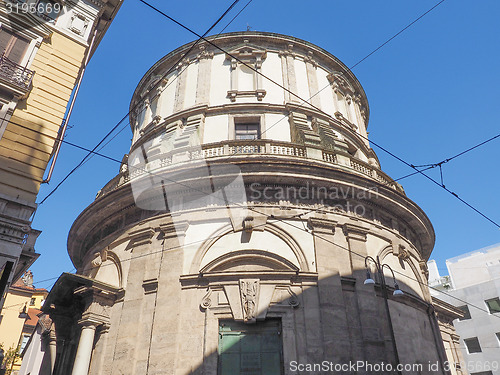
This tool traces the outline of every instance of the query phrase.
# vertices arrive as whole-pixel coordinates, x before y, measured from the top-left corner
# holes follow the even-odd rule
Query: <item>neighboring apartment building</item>
[[[500,375],[500,243],[492,246],[467,253],[447,260],[446,264],[448,269],[449,277],[441,277],[435,263],[428,262],[430,274],[429,285],[434,288],[443,291],[430,290],[434,295],[447,302],[461,309],[464,313],[464,317],[453,322],[460,339],[460,344],[464,359],[463,365],[471,375]]]
[[[6,353],[10,349],[16,349],[16,358],[14,362],[8,365],[14,371],[20,370],[21,362],[20,353],[21,353],[35,329],[43,303],[49,292],[43,288],[35,288],[33,285],[33,276],[31,271],[27,271],[20,280],[16,281],[9,289],[6,295],[5,304],[1,317],[0,324],[0,343]]]
[[[5,290],[25,272],[38,256],[34,250],[34,243],[40,232],[31,228],[31,218],[36,208],[35,201],[48,163],[54,151],[69,99],[82,73],[86,60],[95,50],[119,8],[123,0],[6,0],[0,2],[0,310],[3,304]]]

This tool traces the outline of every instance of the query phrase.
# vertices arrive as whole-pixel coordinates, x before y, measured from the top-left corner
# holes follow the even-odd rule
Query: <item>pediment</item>
[[[46,39],[52,35],[53,31],[46,25],[44,21],[28,12],[20,12],[13,14],[5,15],[0,13],[0,22],[7,24],[11,29],[20,34],[28,37],[31,39],[36,39],[39,37]]]
[[[247,42],[243,42],[234,48],[230,50],[226,56],[227,59],[231,59],[234,57],[242,61],[262,60],[266,58],[267,51],[262,49],[258,46]]]
[[[202,273],[241,272],[263,272],[267,271],[298,272],[298,267],[286,259],[278,255],[268,251],[258,250],[241,250],[239,251],[230,252],[219,257],[209,263],[199,271]]]

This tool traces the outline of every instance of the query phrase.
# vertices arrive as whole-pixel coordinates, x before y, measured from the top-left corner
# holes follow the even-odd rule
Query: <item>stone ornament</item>
[[[257,305],[260,283],[259,279],[245,279],[240,281],[240,288],[241,304],[243,312],[243,317],[245,322],[256,322]]]
[[[200,307],[204,310],[209,309],[207,308],[211,307],[212,303],[211,297],[213,292],[212,289],[208,288],[207,291],[200,304]]]

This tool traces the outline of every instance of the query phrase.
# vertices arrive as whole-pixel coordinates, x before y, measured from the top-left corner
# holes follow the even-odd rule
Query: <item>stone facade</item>
[[[69,234],[68,250],[79,275],[63,275],[50,294],[45,309],[57,326],[58,319],[66,319],[64,336],[72,346],[59,347],[55,373],[92,374],[293,374],[295,366],[326,362],[344,366],[359,360],[369,364],[397,363],[421,366],[419,374],[447,373],[443,365],[445,354],[428,288],[426,263],[434,243],[434,229],[423,211],[406,196],[402,187],[381,171],[378,160],[366,137],[369,112],[365,93],[354,75],[336,57],[316,46],[296,38],[270,33],[249,32],[225,34],[200,43],[184,45],[158,61],[140,82],[131,101],[131,124],[134,135],[130,153],[124,158],[119,174],[100,190],[95,200],[76,220]],[[376,257],[395,271],[395,280],[386,272],[387,290],[378,278],[374,288],[364,284],[366,256]],[[103,293],[97,316],[91,301]],[[404,292],[402,296],[392,296],[394,280]],[[368,368],[359,368],[357,373],[374,373]],[[311,374],[325,371],[316,367]]]

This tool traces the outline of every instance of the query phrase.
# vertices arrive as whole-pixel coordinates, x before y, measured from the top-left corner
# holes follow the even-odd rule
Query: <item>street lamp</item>
[[[396,281],[394,272],[390,266],[386,264],[381,264],[379,257],[377,256],[376,260],[370,256],[365,257],[366,279],[364,282],[364,285],[374,285],[375,281],[372,279],[368,265],[368,262],[371,261],[375,266],[377,274],[378,273],[384,299],[389,327],[390,332],[393,345],[393,349],[396,362],[397,366],[400,364],[398,352],[395,337],[392,321],[389,308],[388,299],[387,285],[386,285],[384,273],[383,274],[384,267],[390,270],[392,274],[394,283],[394,289],[393,296],[397,296],[396,297],[404,295],[404,293],[399,287]],[[397,371],[399,375],[401,375],[401,371],[398,369]]]

